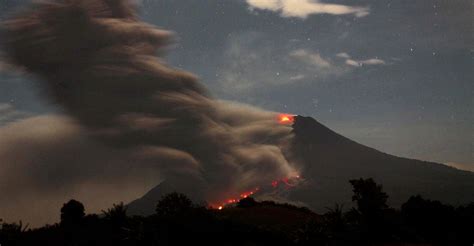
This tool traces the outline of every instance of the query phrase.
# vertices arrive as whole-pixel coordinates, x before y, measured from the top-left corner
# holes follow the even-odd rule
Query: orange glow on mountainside
[[[260,189],[261,188],[257,187],[255,189],[241,193],[238,198],[230,198],[224,201],[210,206],[219,210],[223,210],[226,206],[238,203],[240,200],[251,196],[257,193]],[[271,187],[276,188],[281,184],[285,185],[285,186],[290,188],[295,186],[295,180],[296,182],[300,179],[300,175],[295,175],[293,176],[284,178],[277,180],[272,181],[271,183]]]

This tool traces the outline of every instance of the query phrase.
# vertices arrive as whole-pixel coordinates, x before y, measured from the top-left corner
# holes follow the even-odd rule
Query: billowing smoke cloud
[[[2,44],[8,62],[17,65],[39,77],[52,101],[62,106],[72,119],[50,117],[42,122],[20,122],[7,132],[16,132],[31,125],[44,124],[55,129],[37,142],[34,137],[37,133],[31,132],[10,136],[2,129],[0,146],[9,146],[0,152],[0,161],[5,165],[0,170],[2,181],[1,191],[11,190],[10,198],[32,189],[41,193],[72,195],[81,187],[92,187],[99,183],[108,192],[119,186],[126,186],[136,192],[155,176],[178,180],[203,191],[202,198],[208,201],[214,201],[246,189],[269,183],[274,179],[288,176],[295,170],[287,161],[282,152],[291,137],[291,128],[278,124],[275,113],[213,99],[192,74],[169,67],[155,55],[162,51],[171,40],[171,34],[139,21],[134,13],[134,8],[126,0],[59,0],[40,2],[7,22],[2,34],[5,38]],[[18,184],[18,177],[22,177],[23,184]],[[119,198],[131,198],[122,194]]]

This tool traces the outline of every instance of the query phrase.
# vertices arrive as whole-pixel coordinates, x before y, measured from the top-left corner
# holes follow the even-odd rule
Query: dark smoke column
[[[171,34],[139,21],[131,4],[123,0],[57,0],[38,3],[9,21],[3,31],[4,40],[2,46],[8,61],[40,77],[44,88],[52,101],[60,105],[87,130],[87,134],[102,142],[128,153],[138,163],[130,169],[144,165],[153,166],[155,171],[186,184],[200,183],[204,193],[203,198],[208,200],[219,199],[227,195],[268,183],[275,179],[288,176],[295,171],[282,154],[282,150],[291,138],[290,127],[278,123],[277,114],[245,106],[213,99],[192,74],[171,68],[155,55],[170,42]]]

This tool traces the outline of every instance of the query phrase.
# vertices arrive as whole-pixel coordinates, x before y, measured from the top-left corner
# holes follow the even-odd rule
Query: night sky
[[[471,0],[411,1],[361,0],[357,1],[265,0],[143,0],[139,2],[142,19],[176,33],[176,43],[167,51],[166,60],[175,66],[195,73],[217,98],[238,101],[271,110],[310,116],[345,136],[369,146],[394,155],[460,165],[468,169],[474,169],[473,141],[474,123],[474,5]],[[59,109],[43,98],[34,78],[15,72],[0,63],[0,125],[6,125],[23,118],[41,114],[59,113]],[[0,18],[6,18],[7,13],[29,1],[0,0]]]

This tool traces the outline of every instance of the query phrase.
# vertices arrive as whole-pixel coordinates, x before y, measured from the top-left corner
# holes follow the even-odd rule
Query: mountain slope
[[[384,191],[388,193],[390,205],[397,207],[406,201],[410,196],[419,194],[427,198],[437,200],[455,205],[466,204],[474,201],[474,173],[453,168],[441,164],[397,157],[387,154],[360,144],[338,134],[310,117],[296,116],[293,127],[294,139],[286,157],[299,165],[303,181],[297,186],[289,191],[287,199],[305,205],[318,212],[324,212],[327,207],[333,207],[335,203],[345,203],[347,208],[351,202],[352,190],[348,180],[359,178],[373,178],[378,183],[383,185]],[[154,188],[142,197],[129,204],[129,213],[144,215],[153,213],[156,204],[164,194],[176,191],[187,194],[193,200],[200,202],[202,191],[191,185],[177,187],[173,181],[167,180]]]
[[[149,215],[154,213],[158,202],[165,195],[174,192],[184,193],[188,197],[195,202],[200,203],[206,202],[202,199],[205,189],[196,182],[191,181],[188,183],[182,182],[182,180],[178,181],[176,176],[171,179],[165,180],[153,188],[149,191],[142,197],[135,200],[131,202],[127,205],[127,215],[140,215],[144,216]]]
[[[455,169],[441,164],[421,161],[393,156],[359,144],[336,133],[310,117],[297,116],[293,125],[295,138],[291,148],[291,159],[301,164],[302,174],[306,181],[292,192],[291,199],[302,201],[313,209],[320,210],[337,202],[343,202],[350,203],[352,189],[347,180],[357,178],[374,178],[376,182],[381,183],[390,197],[389,202],[394,206],[399,206],[408,199],[410,195],[420,194],[430,199],[434,199],[453,204],[464,204],[474,201],[474,173]]]

